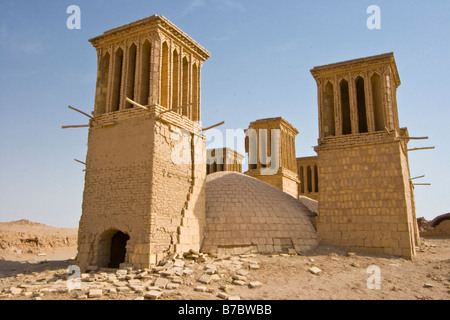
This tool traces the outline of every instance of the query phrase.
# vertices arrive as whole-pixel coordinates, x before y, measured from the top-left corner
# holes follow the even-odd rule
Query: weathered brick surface
[[[391,254],[411,258],[414,254],[414,243],[410,236],[414,233],[411,207],[409,173],[404,166],[404,155],[399,142],[388,144],[378,144],[338,149],[324,150],[319,152],[319,178],[321,189],[319,196],[319,216],[317,220],[318,231],[321,239],[324,243],[353,248],[352,250],[368,251],[374,253]]]
[[[146,267],[160,259],[166,254],[178,250],[199,249],[205,224],[204,210],[205,194],[204,188],[206,172],[204,164],[174,164],[171,160],[172,150],[177,141],[172,139],[173,132],[179,127],[155,120],[148,114],[143,116],[138,110],[134,118],[128,116],[132,111],[126,111],[124,119],[117,118],[117,126],[105,128],[100,125],[94,126],[90,129],[83,206],[83,214],[80,222],[78,259],[82,265],[94,265],[107,266],[110,253],[110,241],[115,232],[120,231],[131,236],[127,244],[127,263]],[[204,152],[204,141],[199,144],[200,152]],[[183,227],[189,220],[189,228]]]
[[[150,239],[144,235],[150,228],[149,209],[151,205],[151,187],[154,128],[154,120],[148,118],[135,118],[123,119],[117,126],[106,128],[95,126],[90,129],[86,165],[85,187],[83,199],[83,214],[80,221],[78,258],[83,264],[94,265],[106,265],[109,261],[110,242],[115,230],[129,234],[134,233],[136,237],[131,238],[128,245],[129,255],[132,261],[135,254],[141,254],[144,244],[148,244]],[[147,255],[151,252],[147,249]]]

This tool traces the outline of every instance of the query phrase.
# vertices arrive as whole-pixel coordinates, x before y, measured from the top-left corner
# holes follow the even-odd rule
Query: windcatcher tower
[[[91,265],[117,267],[122,263],[144,268],[156,263],[168,253],[179,252],[200,248],[205,226],[205,142],[200,123],[200,71],[203,63],[211,54],[162,16],[155,15],[106,32],[90,41],[97,50],[98,60],[98,73],[95,99],[94,118],[90,122],[82,212],[79,228],[78,253],[77,261],[81,268]],[[174,151],[181,140],[180,131],[188,143],[187,148],[182,156],[185,161],[178,161],[180,153]]]
[[[395,255],[411,259],[415,254],[415,246],[419,240],[415,211],[413,187],[410,178],[407,149],[408,137],[408,129],[399,127],[396,92],[401,84],[393,53],[381,55],[316,67],[311,71],[317,83],[318,89],[319,119],[319,138],[317,146],[320,190],[319,195],[319,215],[317,221],[318,232],[323,243],[340,246],[371,253]]]
[[[297,168],[295,146],[295,139],[299,132],[295,127],[283,118],[275,118],[261,119],[251,123],[247,131],[246,144],[246,149],[249,159],[249,169],[246,174],[269,184],[289,194],[297,199],[298,197],[298,187],[299,181],[297,172]]]

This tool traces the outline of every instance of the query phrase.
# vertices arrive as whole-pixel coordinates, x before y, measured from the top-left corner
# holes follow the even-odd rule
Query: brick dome
[[[298,200],[278,189],[266,183],[252,177],[243,174],[232,172],[218,172],[208,176],[206,186],[206,217],[207,225],[202,247],[203,252],[243,253],[248,251],[264,253],[285,252],[290,248],[300,251],[311,249],[318,245],[318,237],[312,222],[315,215]]]

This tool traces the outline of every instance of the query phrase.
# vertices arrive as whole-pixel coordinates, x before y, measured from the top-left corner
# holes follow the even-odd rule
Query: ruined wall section
[[[157,122],[155,129],[154,154],[154,164],[152,186],[152,226],[150,236],[152,240],[151,249],[153,262],[157,261],[166,254],[193,249],[198,250],[201,244],[205,221],[205,193],[204,186],[206,174],[206,169],[204,160],[199,164],[193,164],[193,135],[189,133],[191,141],[186,145],[189,149],[175,148],[178,144],[182,143],[178,138],[179,127],[165,122]],[[185,157],[186,163],[174,163],[171,153],[183,150],[175,156]],[[188,224],[189,228],[182,228]],[[199,143],[204,146],[203,140]]]

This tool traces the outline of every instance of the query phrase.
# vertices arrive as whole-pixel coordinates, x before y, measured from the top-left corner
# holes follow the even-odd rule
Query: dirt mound
[[[74,246],[77,244],[77,229],[61,228],[52,227],[24,219],[17,221],[0,223],[0,251],[14,253],[33,253],[41,251],[48,248],[56,248]]]

